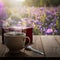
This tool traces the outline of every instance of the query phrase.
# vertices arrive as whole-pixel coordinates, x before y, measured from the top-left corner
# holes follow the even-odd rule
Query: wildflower
[[[52,28],[48,28],[50,29],[47,29],[46,33],[53,33],[53,29]]]

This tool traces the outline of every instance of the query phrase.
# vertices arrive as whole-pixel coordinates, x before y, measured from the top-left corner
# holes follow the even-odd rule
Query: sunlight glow
[[[18,2],[24,2],[26,0],[15,0]]]
[[[24,1],[26,0],[3,0],[3,2],[7,5],[5,6],[11,7],[15,7],[22,6]]]

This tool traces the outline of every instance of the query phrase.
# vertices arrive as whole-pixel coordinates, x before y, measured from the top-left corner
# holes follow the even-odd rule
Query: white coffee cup
[[[28,36],[27,37],[25,33],[21,33],[11,32],[7,32],[9,33],[5,33],[4,36],[4,40],[5,44],[9,49],[9,50],[17,53],[17,52],[25,47],[26,38],[28,38],[29,41],[28,46],[30,42],[30,38]]]

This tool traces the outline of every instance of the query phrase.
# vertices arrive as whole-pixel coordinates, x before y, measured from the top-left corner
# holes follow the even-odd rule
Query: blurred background
[[[10,26],[14,25],[19,26],[23,26],[32,27],[33,29],[33,34],[36,35],[60,35],[60,0],[0,0],[0,27],[2,27],[2,21],[4,21],[4,25],[3,23],[4,28],[6,25],[7,27]]]

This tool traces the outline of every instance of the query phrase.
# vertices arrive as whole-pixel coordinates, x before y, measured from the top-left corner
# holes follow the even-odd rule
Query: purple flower
[[[55,29],[54,32],[55,33],[59,32]]]
[[[43,11],[44,9],[44,7],[41,7],[40,10]]]
[[[53,26],[53,23],[50,23],[51,26]]]
[[[48,17],[46,17],[46,21],[50,21]]]
[[[30,20],[27,18],[23,18],[23,20],[28,21],[26,20]]]
[[[49,28],[50,29],[47,29],[46,33],[53,33],[53,29]]]
[[[44,26],[43,31],[45,32],[47,30]]]
[[[40,27],[39,30],[42,31],[43,29],[44,28]]]
[[[41,25],[42,23],[38,21],[39,22],[36,22],[37,25]]]
[[[46,14],[47,16],[52,14],[51,13],[50,11],[46,11]]]
[[[56,27],[56,24],[54,24],[54,27]]]
[[[34,22],[36,20],[32,19],[31,22]]]
[[[49,25],[48,24],[48,28],[51,28],[53,26]]]
[[[43,26],[39,25],[39,29],[40,28]]]
[[[55,25],[53,23],[49,23],[51,24],[48,26],[50,28]]]

